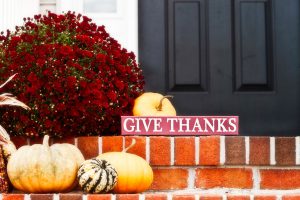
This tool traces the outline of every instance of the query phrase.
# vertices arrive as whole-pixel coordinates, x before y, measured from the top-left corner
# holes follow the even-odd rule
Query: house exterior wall
[[[46,13],[48,11],[55,12],[56,10],[56,2],[57,4],[56,0],[40,0],[40,13]]]
[[[12,30],[14,30],[15,26],[18,25],[22,25],[24,16],[25,17],[31,17],[35,14],[39,13],[40,5],[40,4],[39,0],[1,0],[0,3],[0,32],[2,31],[6,31],[7,29]]]

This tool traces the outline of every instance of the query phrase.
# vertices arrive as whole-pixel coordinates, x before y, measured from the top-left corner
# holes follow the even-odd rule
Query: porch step
[[[149,162],[153,169],[154,175],[154,180],[150,190],[143,194],[121,195],[86,195],[81,192],[73,192],[66,194],[35,194],[31,195],[17,194],[3,194],[3,199],[15,197],[20,200],[39,199],[56,200],[60,199],[65,200],[73,199],[94,200],[98,199],[125,200],[164,199],[169,200],[176,199],[215,200],[213,199],[232,200],[238,199],[261,200],[267,199],[274,200],[300,200],[300,137],[260,137],[228,136],[201,136],[197,137],[193,136],[175,137],[153,136],[111,136],[109,137],[89,137],[67,138],[60,140],[55,139],[51,142],[66,142],[74,144],[80,149],[86,159],[94,157],[102,153],[110,151],[121,151],[130,144],[134,137],[136,140],[136,145],[128,151],[138,155]],[[28,144],[42,143],[40,139],[29,140],[17,137],[11,138],[17,146]]]
[[[58,194],[2,194],[1,196],[2,200],[279,200],[277,199],[286,200],[300,200],[300,194],[276,194],[276,192],[265,194],[258,194],[252,195],[244,194],[243,192],[235,194],[206,194],[202,192],[193,194],[187,193],[155,193],[133,194],[87,194],[89,195],[76,193]]]

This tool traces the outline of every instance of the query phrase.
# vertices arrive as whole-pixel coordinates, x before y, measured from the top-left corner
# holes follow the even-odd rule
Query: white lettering
[[[186,127],[185,132],[190,132],[189,126],[190,124],[190,118],[179,118],[179,128],[178,132],[184,132],[183,127]],[[185,123],[183,122],[185,119],[186,122]]]
[[[219,118],[217,119],[218,123],[218,128],[217,132],[227,132],[226,127],[224,125],[225,120],[226,122],[226,118]]]
[[[171,122],[170,127],[169,133],[170,132],[175,132],[174,127],[174,122],[177,122],[179,120],[176,118],[167,118],[167,123]]]
[[[230,118],[229,121],[229,126],[230,126],[234,129],[232,129],[229,127],[229,131],[231,132],[235,132],[237,129],[236,119],[234,118]]]
[[[128,132],[130,132],[134,131],[134,127],[136,126],[133,125],[129,126],[130,128],[129,130],[127,124],[130,119],[131,123],[134,123],[134,119],[130,118],[126,118],[124,121],[124,122],[123,126],[125,131]]]
[[[195,121],[192,132],[196,132],[195,128],[196,129],[197,128],[198,129],[197,132],[203,132],[203,131],[198,118],[196,118]]]
[[[153,118],[154,122],[154,130],[152,131],[157,132],[162,132],[162,128],[161,125],[162,119],[160,118]]]
[[[206,118],[204,118],[205,125],[205,129],[204,132],[209,132],[207,128],[209,127],[211,130],[210,132],[215,132],[215,127],[214,129],[215,123],[215,118],[211,118],[212,120],[212,125],[211,122]]]

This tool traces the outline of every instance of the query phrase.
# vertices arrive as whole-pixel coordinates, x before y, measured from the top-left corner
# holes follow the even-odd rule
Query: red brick
[[[98,138],[99,137],[80,137],[79,136],[77,145],[78,147],[81,151],[85,159],[90,159],[95,157],[99,155]]]
[[[188,184],[188,173],[187,169],[153,169],[154,175],[154,179],[151,187],[150,188],[150,189],[155,190],[159,190],[178,189],[183,189],[187,188]]]
[[[170,161],[171,154],[170,149],[170,137],[150,137],[150,164],[153,165],[170,165],[171,162]]]
[[[227,195],[227,200],[250,200],[250,196],[240,195],[229,195],[228,197]]]
[[[131,145],[133,139],[137,140],[136,141],[136,144],[127,151],[129,153],[135,154],[145,159],[146,159],[146,137],[133,137],[127,136],[129,137],[125,137],[125,148],[126,148]]]
[[[104,136],[106,137],[102,137],[102,151],[103,153],[108,152],[121,152],[123,149],[123,137],[121,136]]]
[[[222,200],[223,199],[222,196],[208,195],[204,196],[200,196],[199,200]]]
[[[254,199],[255,200],[275,200],[278,198],[276,196],[264,195],[257,195],[259,196],[255,196]]]
[[[145,194],[145,200],[167,200],[167,195],[165,194]]]
[[[205,189],[212,188],[238,188],[242,189],[246,188],[250,189],[253,185],[252,178],[252,171],[251,169],[239,168],[209,168],[205,169],[197,169],[196,171],[196,175],[195,186],[198,188],[207,188]]]
[[[71,193],[67,194],[59,194],[59,200],[82,200],[82,194],[74,194]]]
[[[269,165],[270,163],[270,138],[268,137],[250,137],[250,155],[249,164],[254,165]]]
[[[75,138],[73,137],[65,137],[61,138],[53,138],[51,142],[53,143],[51,144],[60,143],[64,143],[73,144],[74,146],[75,142]]]
[[[275,140],[275,148],[276,164],[279,165],[295,165],[296,156],[295,155],[295,138],[293,137],[276,137]]]
[[[53,194],[31,194],[30,196],[31,200],[53,200]]]
[[[116,200],[139,200],[139,194],[119,194],[116,196]]]
[[[39,137],[35,137],[31,138],[30,139],[29,141],[30,145],[37,144],[42,144],[43,142],[43,136]],[[50,146],[50,143],[49,144]]]
[[[282,198],[282,200],[300,200],[300,194],[295,194],[291,195],[284,195]]]
[[[225,137],[225,142],[226,156],[226,160],[225,164],[228,165],[241,165],[245,164],[245,138],[240,136],[232,136],[230,137]]]
[[[24,194],[2,194],[3,196],[2,195],[2,200],[24,200]]]
[[[219,165],[220,163],[220,137],[218,136],[210,136],[208,137],[200,137],[200,144],[199,163],[201,165]]]
[[[282,169],[269,169],[271,170],[265,169],[267,170],[260,170],[261,182],[261,189],[299,189],[300,187],[300,170],[292,169],[291,170],[287,169],[286,170]]]
[[[13,136],[15,137],[11,137],[11,141],[13,142],[17,149],[21,147],[21,146],[28,145],[27,140],[27,138],[26,137],[18,136]]]
[[[87,200],[111,200],[112,195],[110,194],[91,194],[87,195]]]
[[[175,157],[174,164],[177,165],[195,165],[195,138],[193,137],[176,137],[175,140]]]
[[[172,200],[195,200],[195,195],[173,195],[173,196]]]

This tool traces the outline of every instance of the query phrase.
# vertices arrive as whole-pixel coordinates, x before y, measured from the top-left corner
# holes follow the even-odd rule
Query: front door
[[[174,95],[173,103],[174,103],[179,115],[240,115],[240,134],[245,135],[300,135],[300,0],[158,0],[141,0],[139,4],[139,60],[144,71],[147,91],[154,91]]]

